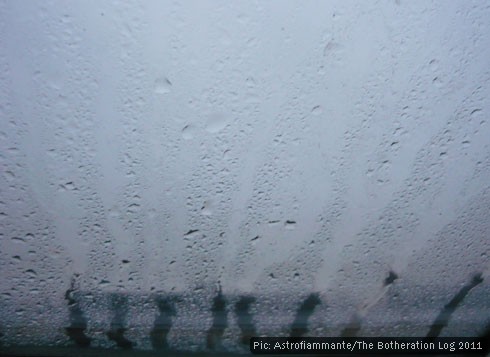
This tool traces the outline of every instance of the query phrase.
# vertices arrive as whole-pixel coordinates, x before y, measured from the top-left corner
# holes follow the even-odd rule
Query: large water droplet
[[[155,93],[160,94],[166,94],[170,92],[171,91],[172,83],[167,78],[163,77],[162,78],[158,78],[155,82],[155,90],[154,88]]]
[[[289,230],[293,230],[295,228],[296,222],[297,221],[290,220],[286,220],[284,224],[285,228]]]
[[[218,132],[225,128],[227,124],[224,115],[223,115],[219,113],[214,113],[208,117],[206,128],[206,131],[213,134]]]
[[[195,135],[196,129],[193,125],[186,125],[182,130],[182,135],[183,139],[188,140],[193,139]]]

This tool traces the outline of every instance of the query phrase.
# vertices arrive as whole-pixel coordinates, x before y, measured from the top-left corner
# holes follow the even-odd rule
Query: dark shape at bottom
[[[482,274],[478,273],[472,278],[471,282],[461,288],[460,290],[451,300],[441,311],[432,325],[425,339],[426,343],[432,341],[439,336],[443,328],[447,325],[449,321],[451,316],[459,305],[470,291],[471,290],[478,285],[483,282]]]
[[[253,317],[250,311],[250,306],[257,300],[253,297],[249,296],[242,296],[235,305],[235,313],[237,317],[237,322],[241,332],[240,342],[245,345],[249,345],[250,338],[256,336],[256,329],[253,323]]]
[[[124,328],[117,328],[117,329],[107,332],[107,334],[108,338],[116,343],[118,347],[122,348],[123,349],[132,349],[133,347],[133,343],[126,338],[124,336],[124,332],[127,330]]]
[[[126,295],[122,294],[111,294],[111,308],[114,314],[111,324],[111,329],[107,334],[108,338],[116,343],[119,348],[126,349],[132,349],[134,344],[134,343],[128,340],[124,335],[124,332],[128,329],[124,328],[126,315],[127,315],[127,308],[128,300]]]
[[[85,335],[85,331],[87,327],[87,320],[83,312],[80,307],[77,291],[76,287],[75,289],[77,274],[72,278],[70,287],[65,293],[65,299],[68,303],[70,326],[65,328],[65,332],[70,339],[79,347],[89,347],[91,343],[91,339]]]
[[[291,326],[290,337],[301,337],[308,332],[308,320],[313,313],[315,307],[321,303],[320,299],[316,293],[312,293],[306,298],[298,309],[296,313],[295,319]]]
[[[91,339],[85,335],[84,330],[86,329],[83,327],[68,327],[66,328],[65,329],[66,335],[80,347],[89,347],[91,343]]]
[[[486,326],[484,330],[480,336],[479,337],[485,341],[484,348],[482,352],[482,355],[487,356],[490,351],[490,321],[489,321]]]
[[[167,336],[172,326],[172,317],[176,315],[176,313],[172,303],[169,298],[161,297],[157,297],[156,301],[159,311],[159,315],[156,317],[153,328],[150,333],[150,337],[153,348],[157,350],[163,350],[168,349],[168,345]]]
[[[216,349],[221,342],[224,332],[227,326],[227,322],[226,301],[222,293],[221,286],[219,286],[218,292],[215,298],[214,296],[212,309],[211,309],[213,317],[213,323],[207,334],[207,348],[212,349]]]

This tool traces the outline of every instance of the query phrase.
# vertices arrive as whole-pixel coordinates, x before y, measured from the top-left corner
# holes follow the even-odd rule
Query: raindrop
[[[433,82],[434,85],[438,88],[442,87],[443,84],[440,78],[439,77],[435,77],[432,82]]]
[[[193,229],[189,230],[186,234],[185,232],[184,237],[192,236],[193,234],[199,232],[199,230],[195,229],[197,230],[191,230]]]
[[[26,274],[33,278],[37,276],[37,274],[33,269],[29,269],[25,271]]]
[[[429,63],[429,65],[432,71],[436,71],[437,70],[439,66],[438,65],[438,61],[436,59],[432,59]]]
[[[478,108],[476,109],[475,109],[469,114],[472,116],[480,114],[482,110]]]
[[[295,228],[296,222],[297,221],[287,220],[286,221],[284,225],[286,229],[291,230]]]
[[[60,184],[58,190],[61,192],[63,192],[67,190],[76,190],[76,188],[73,183],[74,182],[68,182],[64,184]]]
[[[247,87],[252,88],[256,86],[256,83],[253,77],[248,77],[246,80]]]
[[[171,90],[172,84],[169,79],[168,79],[164,77],[157,79],[155,82],[155,93],[160,94],[166,94],[170,92]]]
[[[12,181],[15,179],[15,174],[13,172],[9,171],[5,171],[5,176],[7,180]]]
[[[318,106],[313,107],[311,111],[312,114],[316,116],[321,115],[323,113],[323,109],[320,105],[316,105]]]
[[[213,211],[212,210],[212,205],[211,201],[205,201],[201,209],[201,214],[207,216],[208,216],[212,215]]]
[[[193,139],[195,135],[196,129],[193,125],[186,125],[182,130],[182,135],[183,139],[188,140]]]
[[[102,287],[100,288],[108,286],[111,283],[107,280],[101,280],[99,283],[99,287]]]
[[[330,41],[325,45],[323,53],[325,57],[326,57],[333,53],[337,51],[341,48],[340,44],[337,43],[333,41]]]
[[[136,203],[134,203],[129,205],[127,211],[130,213],[134,213],[139,211],[140,209],[140,205]]]
[[[227,124],[224,115],[223,115],[219,113],[214,113],[208,117],[206,128],[206,131],[213,134],[218,132],[225,128]]]

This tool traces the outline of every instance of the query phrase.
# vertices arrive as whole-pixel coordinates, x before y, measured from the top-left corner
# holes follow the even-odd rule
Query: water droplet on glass
[[[99,287],[105,287],[109,285],[111,283],[107,280],[101,280],[99,283]]]
[[[286,222],[284,224],[285,228],[289,230],[291,230],[295,228],[296,222],[292,220],[286,220]]]
[[[182,130],[182,135],[183,139],[188,140],[193,139],[195,135],[196,129],[194,126],[190,125],[186,125]]]
[[[252,88],[256,86],[256,83],[253,77],[248,77],[246,80],[247,87]]]
[[[320,105],[316,105],[318,106],[313,107],[311,113],[316,116],[321,115],[323,112],[323,110],[321,106]]]
[[[206,126],[206,131],[213,134],[218,132],[225,128],[227,124],[224,115],[217,113],[211,114],[208,118]]]
[[[37,276],[37,273],[33,270],[31,269],[26,270],[25,272],[29,277],[33,278]]]
[[[435,77],[432,82],[433,82],[433,83],[435,87],[440,88],[443,86],[443,83],[439,77]]]
[[[155,93],[160,94],[166,94],[170,92],[171,91],[172,83],[167,78],[163,77],[158,79],[155,82]]]
[[[272,220],[268,222],[268,225],[272,227],[272,226],[276,226],[281,222],[278,220]]]
[[[5,176],[8,181],[13,181],[15,178],[15,174],[13,172],[9,171],[5,171]]]
[[[201,209],[201,214],[208,216],[212,215],[213,211],[212,210],[212,205],[211,201],[205,201],[202,208]]]
[[[437,60],[436,59],[432,59],[429,63],[429,65],[432,71],[436,71],[439,67],[439,64]]]
[[[473,116],[477,116],[481,114],[482,110],[477,108],[477,109],[472,110],[470,114],[473,118]]]

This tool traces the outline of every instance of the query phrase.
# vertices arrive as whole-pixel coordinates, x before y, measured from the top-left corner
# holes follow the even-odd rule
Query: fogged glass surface
[[[157,350],[246,353],[250,336],[480,336],[489,333],[490,161],[490,7],[487,1],[188,1],[11,1],[0,2],[0,352],[27,346],[85,349]]]

